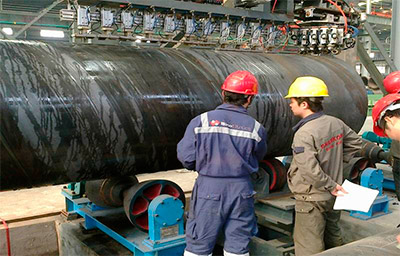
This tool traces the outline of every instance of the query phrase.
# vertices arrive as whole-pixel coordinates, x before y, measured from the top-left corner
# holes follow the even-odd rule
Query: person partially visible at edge
[[[295,133],[292,147],[293,159],[288,172],[288,185],[296,200],[295,207],[296,214],[294,232],[295,254],[300,256],[316,254],[330,248],[343,245],[341,233],[338,223],[340,219],[340,211],[333,210],[335,197],[340,195],[339,191],[347,193],[341,186],[343,179],[343,161],[347,162],[361,149],[362,141],[360,137],[340,119],[324,114],[322,103],[324,98],[329,96],[327,86],[321,79],[312,76],[298,77],[290,87],[286,98],[290,98],[290,107],[295,116],[302,118],[293,129]]]
[[[396,139],[394,139],[391,144],[390,151],[391,157],[392,155],[392,160],[391,162],[393,175],[395,186],[395,192],[398,200],[400,200],[400,141]],[[398,94],[400,91],[400,71],[396,71],[391,73],[383,80],[383,84],[386,91],[390,94]]]
[[[177,155],[184,167],[190,170],[196,170],[199,174],[194,186],[192,193],[189,213],[186,225],[186,243],[185,256],[200,255],[211,255],[219,233],[223,233],[225,238],[224,245],[224,255],[228,256],[241,255],[249,255],[249,243],[251,239],[257,232],[257,225],[254,208],[254,192],[250,177],[251,174],[258,171],[258,162],[263,159],[267,151],[267,135],[264,127],[247,113],[247,109],[258,92],[258,82],[254,75],[247,71],[235,71],[227,77],[222,86],[222,93],[223,103],[214,110],[202,114],[191,120],[182,139],[177,146]]]
[[[400,141],[400,94],[395,93],[393,94],[389,94],[377,101],[374,106],[372,111],[373,125],[373,130],[378,136],[387,137],[391,138],[394,141]],[[400,245],[400,233],[397,237],[398,242]],[[396,193],[398,193],[398,183],[396,189]]]

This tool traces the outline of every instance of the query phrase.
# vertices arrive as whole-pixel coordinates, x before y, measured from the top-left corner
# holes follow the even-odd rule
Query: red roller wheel
[[[267,160],[262,160],[260,163],[260,167],[264,169],[269,175],[270,179],[269,177],[269,191],[273,191],[274,190],[276,186],[277,180],[278,179],[276,171],[273,165]]]
[[[270,192],[278,190],[282,188],[286,183],[286,170],[283,164],[278,160],[273,158],[273,159],[262,160],[260,163],[260,168],[264,169],[269,175],[270,179],[270,183],[269,190]]]
[[[143,231],[148,231],[148,208],[152,200],[158,196],[164,194],[170,195],[181,200],[185,206],[185,197],[184,193],[180,187],[175,183],[170,181],[164,180],[150,180],[140,183],[136,184],[124,193],[124,206],[125,212],[130,222]]]
[[[277,183],[275,189],[275,190],[279,190],[282,189],[287,182],[287,170],[281,161],[280,161],[276,159],[270,159],[270,160],[276,171],[277,175]]]

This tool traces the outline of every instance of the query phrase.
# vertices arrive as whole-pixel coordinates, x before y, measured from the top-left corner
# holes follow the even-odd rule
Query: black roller
[[[129,176],[125,177],[114,177],[105,179],[86,181],[85,186],[86,195],[91,202],[99,206],[104,207],[118,207],[123,205],[123,195],[125,190],[127,190],[136,184],[139,183],[137,178],[134,176]]]
[[[324,102],[326,112],[340,118],[357,131],[361,128],[367,114],[367,96],[362,81],[353,69],[341,61],[332,57],[317,57],[293,55],[278,55],[243,52],[182,49],[138,49],[120,46],[66,45],[59,44],[55,45],[33,42],[0,41],[1,181],[0,190],[83,180],[89,180],[182,168],[176,157],[176,144],[180,140],[189,121],[198,114],[213,109],[221,103],[220,87],[227,74],[239,69],[249,70],[255,74],[260,83],[260,93],[249,110],[250,114],[267,128],[269,140],[268,157],[290,154],[290,146],[293,135],[292,128],[298,120],[293,117],[287,102],[283,97],[296,76],[313,75],[321,78],[327,83],[331,97]]]

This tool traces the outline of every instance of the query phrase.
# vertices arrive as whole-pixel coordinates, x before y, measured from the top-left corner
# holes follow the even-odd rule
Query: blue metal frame
[[[183,255],[184,249],[186,247],[185,238],[183,227],[183,203],[179,200],[170,205],[170,212],[173,212],[175,217],[177,211],[182,211],[180,220],[175,220],[175,222],[169,221],[169,224],[178,225],[179,234],[174,236],[162,239],[162,236],[157,236],[158,239],[152,240],[147,233],[143,232],[132,226],[132,231],[127,234],[123,235],[117,232],[97,219],[99,217],[110,216],[110,215],[123,212],[123,208],[106,208],[100,207],[92,203],[86,198],[77,198],[70,193],[69,189],[63,189],[61,193],[65,196],[66,202],[66,208],[69,213],[76,213],[84,218],[84,227],[88,230],[97,228],[118,242],[132,252],[134,256],[167,256],[174,255],[179,256]],[[154,230],[150,230],[149,233],[161,232],[160,228],[166,228],[170,227],[165,225],[162,227],[151,227],[156,229]],[[174,198],[170,196],[162,195],[162,201],[165,202],[172,200],[174,201]],[[160,214],[158,213],[149,213],[149,223],[154,222],[154,214]],[[157,203],[160,203],[158,196],[153,201],[155,201],[153,208],[157,209]],[[173,199],[168,199],[169,196]],[[152,206],[152,202],[149,207]]]
[[[374,142],[379,144],[377,145],[382,145],[382,148],[386,151],[388,151],[390,149],[392,141],[390,138],[382,137],[381,137],[377,135],[373,132],[369,131],[362,133],[362,138],[363,138],[371,142]],[[384,178],[383,181],[383,187],[384,189],[395,190],[395,184],[393,178]],[[382,163],[387,164],[386,161],[382,161]]]
[[[374,142],[380,144],[385,151],[389,150],[392,142],[391,138],[381,137],[377,135],[373,132],[369,131],[367,131],[362,134],[362,138],[367,140],[371,142]]]
[[[364,170],[361,176],[361,181],[360,185],[369,188],[379,190],[379,194],[373,203],[368,212],[354,211],[350,211],[350,216],[364,220],[366,220],[391,213],[389,210],[389,202],[390,200],[387,195],[383,195],[383,187],[384,179],[382,170],[377,169],[373,168],[368,168]]]
[[[388,189],[394,191],[395,191],[395,184],[394,179],[388,178],[384,178],[383,183],[383,188]]]
[[[153,200],[150,204],[148,209],[149,217],[149,240],[154,241],[159,241],[157,248],[163,243],[161,241],[167,240],[166,238],[171,236],[171,234],[178,236],[184,235],[184,225],[183,221],[184,207],[182,202],[178,199],[168,195],[160,195]],[[166,232],[168,227],[171,227],[170,231]],[[162,232],[164,229],[164,233]]]

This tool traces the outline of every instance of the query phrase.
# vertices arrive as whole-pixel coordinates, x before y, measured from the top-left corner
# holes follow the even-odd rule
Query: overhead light
[[[135,43],[141,43],[141,41],[142,40],[139,39],[135,40]]]
[[[13,33],[13,29],[9,27],[6,27],[2,28],[2,31],[7,35],[12,35]]]
[[[369,53],[369,55],[371,59],[375,57],[375,53],[374,52],[370,52],[372,53]]]
[[[64,38],[64,33],[63,31],[55,30],[42,30],[40,31],[40,35],[41,37],[58,38]]]
[[[360,6],[363,6],[367,4],[365,2],[361,2],[357,4]]]

